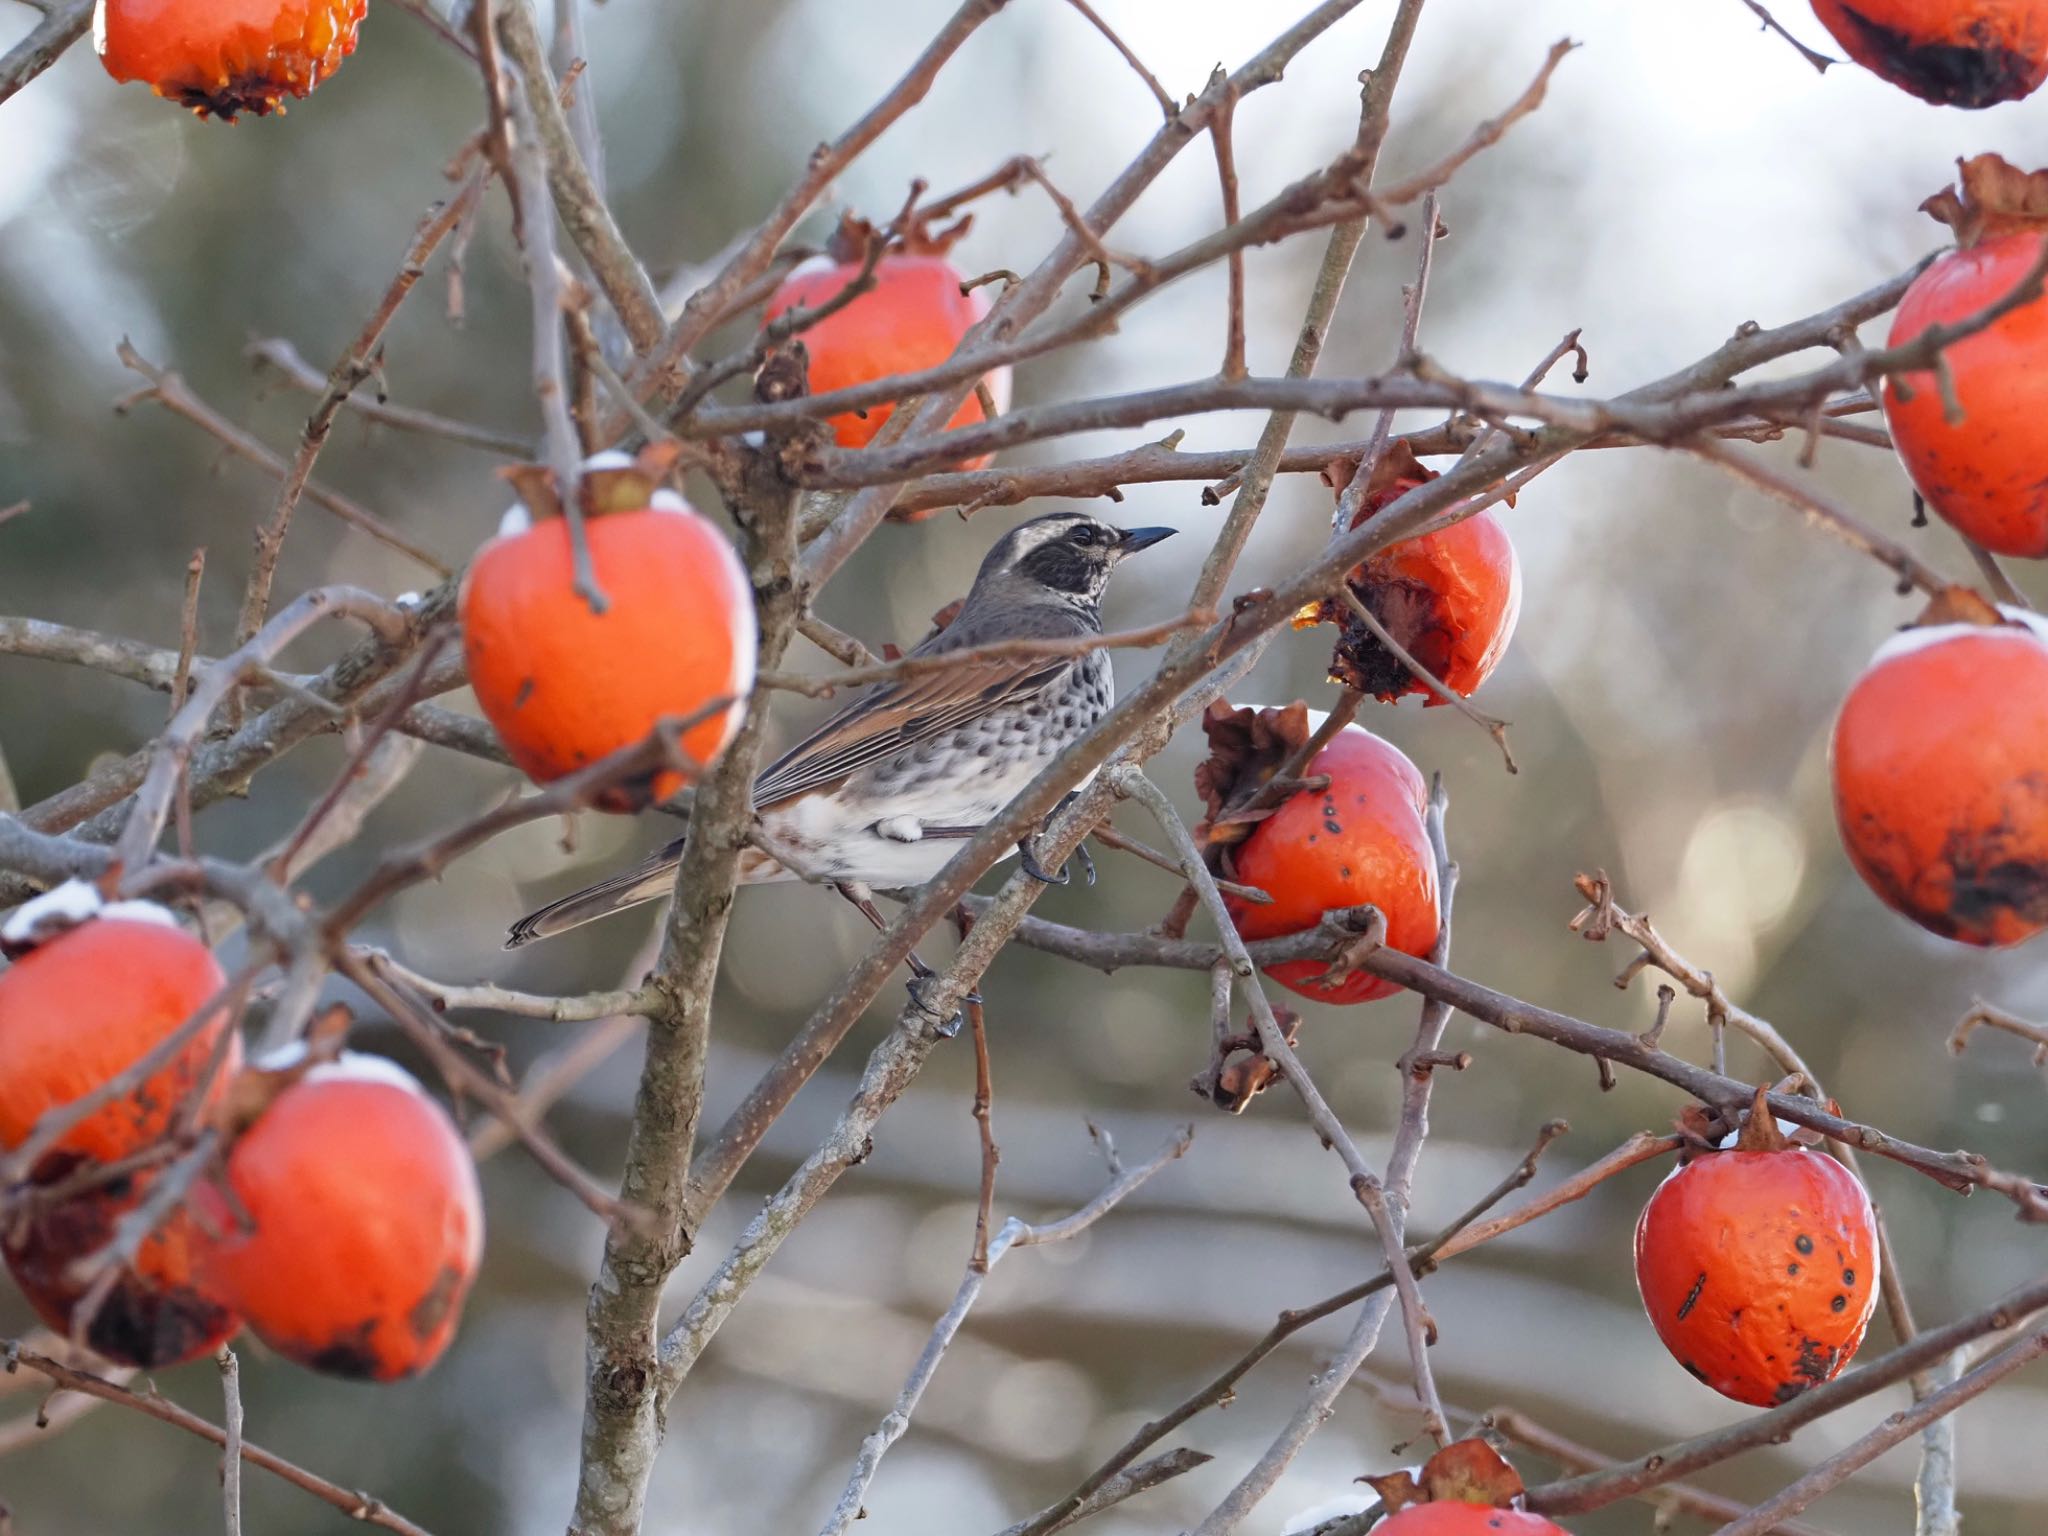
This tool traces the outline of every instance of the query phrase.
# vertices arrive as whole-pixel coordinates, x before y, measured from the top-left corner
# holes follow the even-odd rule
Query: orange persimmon
[[[2013,945],[2048,927],[2048,636],[2048,623],[2020,610],[2001,611],[1964,593],[1937,600],[1934,615],[1952,622],[1923,623],[1884,643],[1845,699],[1832,737],[1831,768],[1839,829],[1851,863],[1881,900],[1937,935],[1979,946]]]
[[[1496,1449],[1479,1439],[1450,1442],[1417,1469],[1361,1478],[1376,1490],[1389,1517],[1374,1527],[1375,1536],[1568,1536],[1561,1528],[1544,1517],[1515,1509],[1525,1490],[1521,1478]]]
[[[1357,726],[1347,726],[1305,767],[1305,776],[1330,776],[1326,789],[1295,791],[1230,852],[1232,879],[1263,889],[1273,898],[1269,905],[1229,898],[1231,916],[1247,941],[1275,937],[1315,928],[1326,912],[1371,904],[1387,919],[1386,945],[1409,955],[1428,956],[1439,931],[1437,866],[1425,821],[1428,793],[1419,771],[1398,748]],[[1292,960],[1267,968],[1274,980],[1307,998],[1330,1003],[1356,1003],[1392,995],[1399,986],[1358,969],[1328,984],[1321,979],[1330,967],[1317,960]]]
[[[368,0],[99,0],[94,15],[94,45],[107,72],[116,80],[147,83],[158,94],[204,115],[211,113],[231,122],[242,111],[263,115],[279,109],[285,95],[304,97],[353,53]]]
[[[213,1353],[239,1330],[241,1320],[223,1297],[200,1280],[196,1255],[207,1239],[191,1213],[179,1207],[141,1243],[86,1322],[82,1341],[105,1358],[143,1369],[164,1368]],[[68,1197],[49,1207],[38,1204],[36,1188],[24,1192],[23,1214],[0,1235],[0,1249],[11,1275],[41,1320],[59,1333],[71,1334],[76,1309],[89,1290],[73,1266],[106,1248],[115,1239],[117,1222],[136,1208],[147,1195],[153,1178],[139,1173]],[[67,1156],[49,1163],[37,1184],[47,1188],[80,1166]]]
[[[435,1362],[452,1338],[481,1257],[484,1217],[474,1164],[452,1120],[409,1074],[384,1059],[345,1053],[337,1061],[313,1067],[277,1094],[229,1150],[224,1177],[231,1200],[216,1187],[201,1185],[194,1202],[222,1236],[201,1250],[200,1273],[211,1289],[231,1300],[256,1334],[279,1353],[311,1369],[359,1379],[389,1381],[417,1374]]]
[[[101,911],[89,888],[75,881],[42,901],[61,903],[78,894],[83,921],[39,927],[36,903],[23,908],[9,925],[8,936],[35,933],[32,942],[0,977],[0,1150],[20,1147],[46,1113],[87,1096],[163,1044],[226,987],[225,977],[208,947],[176,926],[167,912],[141,903],[121,903]],[[139,1086],[100,1105],[56,1139],[44,1157],[115,1163],[158,1141],[193,1094],[215,1092],[206,1075],[229,1022],[224,1011],[210,1016]]]
[[[2036,558],[2048,556],[2048,301],[2038,296],[1942,350],[1958,418],[1952,420],[1949,394],[1933,372],[1910,373],[1887,380],[1881,393],[1895,451],[1928,505],[1963,534],[1996,553]],[[1966,320],[2014,290],[2039,257],[2048,233],[2048,171],[2026,175],[1992,154],[1961,161],[1960,191],[1946,189],[1922,204],[1923,210],[1955,230],[1959,248],[1936,259],[1909,287],[1891,326],[1890,345],[1908,344],[1931,326]]]
[[[459,603],[469,677],[480,707],[517,765],[537,782],[554,781],[645,738],[659,721],[697,714],[723,699],[732,702],[681,733],[680,748],[702,767],[717,757],[738,728],[755,675],[756,624],[749,580],[722,532],[620,453],[593,457],[585,471],[586,538],[605,605],[600,613],[575,589],[568,527],[563,517],[508,514],[508,529],[481,549],[465,578]],[[688,780],[680,771],[666,770],[608,791],[597,802],[606,810],[627,811],[667,798]]]
[[[1812,0],[1816,16],[1855,61],[1883,79],[1932,104],[1979,108],[2027,97],[2048,78],[2048,0]]]
[[[940,235],[914,230],[879,259],[872,273],[873,287],[799,334],[809,356],[809,392],[820,394],[938,365],[948,359],[964,335],[989,309],[984,289],[961,293],[961,278],[945,254],[960,228]],[[860,276],[868,241],[882,238],[867,222],[848,216],[823,254],[792,270],[771,297],[763,315],[766,325],[799,305],[815,308],[833,299]],[[838,444],[845,449],[865,447],[891,415],[895,402],[885,401],[828,418]],[[1006,407],[1010,387],[1010,369],[1000,366],[982,378],[999,411]],[[985,418],[978,395],[969,394],[948,423],[951,429],[977,424]],[[960,464],[963,469],[983,468],[993,457],[985,454]],[[940,508],[906,515],[920,521]]]
[[[1346,574],[1348,589],[1408,654],[1452,693],[1469,698],[1504,656],[1518,619],[1521,599],[1520,563],[1505,528],[1490,510],[1482,510],[1447,528],[1402,541],[1376,553]],[[1326,599],[1303,610],[1295,619],[1297,629],[1328,622],[1340,629],[1331,664],[1331,679],[1387,702],[1419,693],[1431,707],[1445,702],[1366,626],[1346,603]],[[1419,462],[1405,442],[1395,440],[1374,466],[1365,495],[1349,527],[1360,527],[1408,491],[1439,477]],[[1341,496],[1356,475],[1357,461],[1339,457],[1325,469],[1324,478]]]
[[[1877,1297],[1878,1246],[1873,1210],[1862,1184],[1843,1164],[1821,1152],[1792,1145],[1781,1132],[1759,1096],[1733,1149],[1702,1153],[1664,1179],[1644,1209],[1635,1234],[1635,1265],[1641,1301],[1661,1341],[1688,1373],[1727,1397],[1760,1407],[1781,1403],[1838,1374],[1859,1347]]]

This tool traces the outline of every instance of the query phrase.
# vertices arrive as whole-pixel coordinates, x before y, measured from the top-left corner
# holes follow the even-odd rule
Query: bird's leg
[[[963,1018],[957,1011],[949,1018],[941,1020],[938,1016],[939,1010],[927,1004],[922,989],[938,974],[912,950],[906,957],[906,962],[913,975],[906,988],[917,1007],[933,1020],[935,1028],[942,1038],[951,1038],[958,1033]],[[853,905],[878,933],[886,931],[887,923],[875,905],[868,887],[862,881],[831,882],[831,888]],[[981,1001],[978,991],[967,994],[966,1001],[973,1003]]]

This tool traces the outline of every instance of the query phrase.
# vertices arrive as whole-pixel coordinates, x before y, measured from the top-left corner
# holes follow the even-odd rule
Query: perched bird
[[[897,889],[925,883],[1056,755],[1108,713],[1114,695],[1110,659],[1100,650],[1081,655],[989,657],[870,686],[765,770],[753,788],[763,842],[786,851],[805,870],[834,884],[880,928],[869,888]],[[1124,558],[1170,536],[1172,528],[1118,529],[1082,512],[1060,512],[1019,525],[991,547],[955,619],[908,654],[932,658],[1018,639],[1076,639],[1101,634],[1099,604],[1110,576]],[[635,867],[542,908],[511,927],[508,949],[668,895],[685,842],[678,838]],[[740,881],[749,884],[797,877],[768,854],[750,847],[742,855]],[[1048,877],[1021,843],[1026,868],[1040,879]]]

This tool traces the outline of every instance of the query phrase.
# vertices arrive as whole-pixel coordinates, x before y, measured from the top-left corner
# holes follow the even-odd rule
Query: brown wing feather
[[[990,661],[956,668],[878,688],[827,721],[768,768],[755,783],[756,809],[769,809],[812,791],[837,788],[861,769],[947,733],[995,709],[1022,706],[1064,677],[1076,663],[1070,657],[1016,661]]]

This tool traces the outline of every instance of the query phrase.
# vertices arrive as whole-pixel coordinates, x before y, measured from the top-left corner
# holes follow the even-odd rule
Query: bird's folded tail
[[[534,911],[512,925],[504,948],[513,949],[539,939],[547,938],[620,911],[669,895],[682,851],[681,839],[629,870],[592,885]]]

